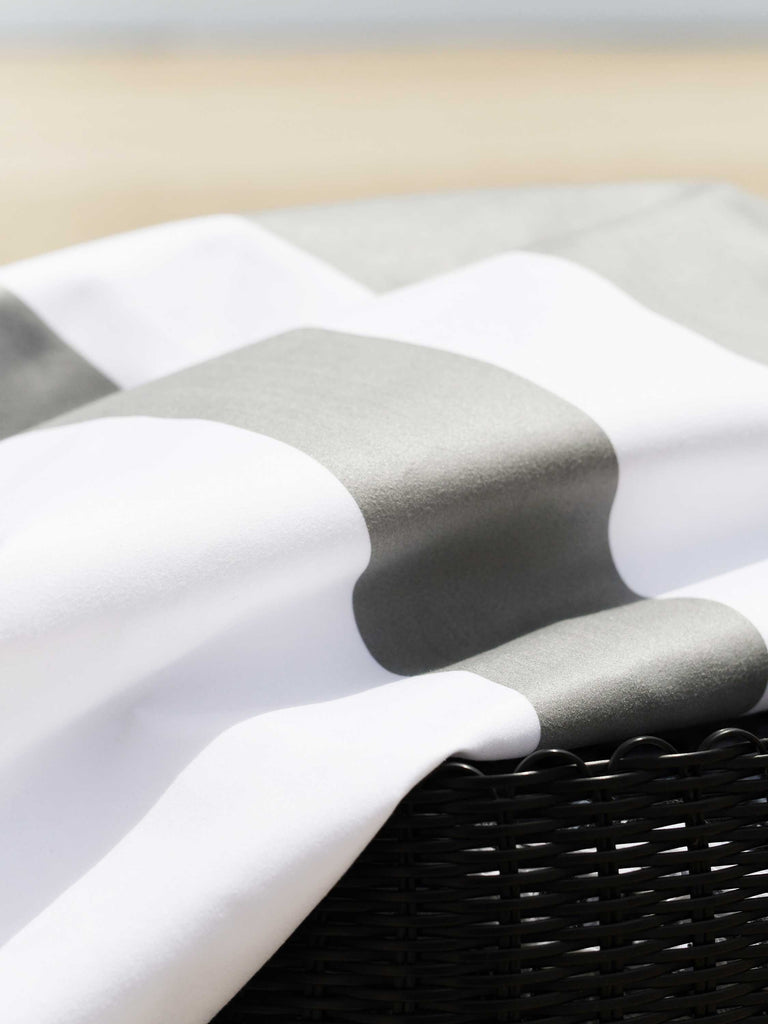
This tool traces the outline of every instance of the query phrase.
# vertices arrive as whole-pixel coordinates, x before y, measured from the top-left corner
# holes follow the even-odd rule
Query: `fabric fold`
[[[493,759],[522,756],[540,745],[575,746],[749,713],[766,705],[768,650],[768,347],[759,328],[768,314],[760,267],[768,246],[765,204],[718,186],[657,184],[376,201],[342,208],[213,218],[150,229],[0,269],[0,400],[0,494],[0,830],[0,1019],[15,1024],[206,1024],[324,895],[412,785],[451,754]]]

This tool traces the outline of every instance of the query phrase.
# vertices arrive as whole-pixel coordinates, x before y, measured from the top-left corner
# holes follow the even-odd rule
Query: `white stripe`
[[[352,589],[371,557],[367,528],[357,504],[333,475],[305,454],[270,438],[216,422],[118,417],[25,434],[0,443],[0,735],[2,779],[0,866],[0,942],[9,938],[127,835],[183,768],[221,731],[258,713],[354,693],[396,678],[374,662],[359,636],[352,609]]]
[[[323,319],[322,326],[427,345],[482,359],[522,375],[573,403],[595,420],[607,434],[619,459],[619,485],[610,520],[610,545],[617,568],[628,585],[640,594],[653,595],[768,557],[768,367],[751,362],[651,312],[595,274],[559,258],[516,251],[378,298],[348,313]]]
[[[131,387],[256,340],[294,328],[312,319],[367,298],[372,293],[345,275],[246,219],[232,215],[219,215],[157,226],[79,245],[0,268],[0,282],[32,308],[62,339],[120,387]]]
[[[214,422],[136,417],[98,420],[22,435],[0,443],[0,686],[3,800],[0,806],[0,939],[0,1018],[6,1023],[147,1024],[148,1020],[206,1021],[278,945],[349,863],[411,785],[442,758],[461,748],[485,756],[513,756],[536,747],[539,719],[526,698],[466,672],[398,682],[372,659],[359,636],[352,610],[352,589],[370,558],[370,542],[361,511],[337,478],[308,456],[271,438]],[[47,963],[45,984],[29,986],[41,963]]]
[[[340,700],[261,715],[222,734],[187,768],[130,834],[0,952],[0,1015],[5,1024],[205,1024],[282,942],[357,855],[401,798],[423,775],[454,751],[480,757],[511,757],[531,751],[538,742],[538,721],[529,702],[518,694],[465,671],[399,681]]]
[[[229,701],[249,700],[248,711],[311,699],[318,673],[354,680],[354,687],[395,678],[376,663],[360,639],[352,609],[352,589],[370,558],[370,542],[363,516],[353,498],[331,473],[307,455],[276,440],[228,425],[204,421],[125,417],[90,421],[7,439],[0,447],[0,696],[3,760],[16,757],[75,719],[162,672],[164,685],[218,671]]]

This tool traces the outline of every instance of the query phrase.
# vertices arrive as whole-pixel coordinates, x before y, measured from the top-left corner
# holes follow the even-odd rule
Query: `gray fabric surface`
[[[33,312],[7,289],[0,287],[0,438],[16,433],[57,414],[94,400],[115,390],[116,386],[69,347]]]
[[[619,475],[612,443],[584,412],[527,380],[483,362],[420,346],[322,331],[301,331],[270,339],[126,393],[109,397],[54,421],[62,424],[102,416],[143,415],[210,419],[265,433],[308,453],[334,473],[353,495],[365,518],[372,544],[371,562],[354,589],[357,626],[372,654],[389,669],[406,674],[459,666],[524,692],[542,718],[544,744],[572,745],[745,712],[762,696],[768,674],[768,651],[758,631],[743,615],[716,601],[696,599],[641,600],[624,585],[611,560],[607,523]],[[262,214],[257,222],[379,291],[411,283],[516,247],[565,257],[598,272],[650,307],[749,358],[768,361],[768,205],[722,185],[654,184],[511,190],[408,198]]]
[[[383,198],[329,206],[305,207],[260,213],[252,218],[264,227],[335,266],[378,292],[390,290],[514,248],[529,248],[548,239],[586,230],[616,219],[640,215],[658,205],[667,205],[701,186],[664,182],[653,183],[499,189]]]
[[[768,655],[761,635],[745,617],[721,603],[700,599],[643,600],[588,616],[564,620],[471,659],[460,666],[520,691],[534,703],[542,723],[542,746],[579,746],[665,728],[670,729],[746,713],[763,694],[768,673]]]
[[[758,631],[744,616],[717,602],[696,599],[640,600],[623,584],[613,564],[608,545],[608,518],[618,476],[613,448],[594,422],[568,403],[507,371],[461,356],[404,343],[303,330],[265,341],[131,391],[116,395],[58,419],[59,424],[115,414],[205,418],[268,434],[311,455],[333,472],[355,498],[365,518],[372,544],[371,562],[354,589],[354,609],[359,630],[371,653],[387,668],[406,675],[444,667],[465,668],[526,694],[541,717],[543,744],[579,745],[649,728],[670,727],[747,711],[762,695],[768,673],[768,653]]]
[[[751,359],[768,362],[768,203],[726,186],[694,190],[673,202],[647,210],[640,216],[605,226],[598,226],[577,235],[531,246],[539,250],[566,257],[603,275],[650,308]]]
[[[594,421],[567,402],[515,374],[466,357],[394,341],[347,336],[323,331],[302,331],[270,339],[75,412],[58,422],[71,422],[103,415],[141,415],[208,418],[263,433],[303,450],[331,470],[355,498],[365,518],[372,544],[371,562],[354,590],[357,625],[372,654],[388,669],[407,675],[439,668],[551,622],[629,601],[634,596],[619,578],[608,549],[608,517],[618,478],[613,447]]]
[[[417,197],[390,198],[344,205],[270,212],[256,216],[258,223],[324,259],[376,290],[390,290],[517,247],[563,256],[599,272],[652,309],[752,359],[768,360],[768,203],[724,184],[641,183],[635,184],[497,190]]]

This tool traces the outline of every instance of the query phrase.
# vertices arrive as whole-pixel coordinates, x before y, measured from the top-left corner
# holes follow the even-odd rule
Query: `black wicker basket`
[[[768,748],[758,736],[768,734],[768,722],[752,719],[747,729],[727,728],[705,737],[639,738],[622,743],[608,759],[595,752],[540,751],[518,763],[446,763],[412,791],[353,866],[290,939],[217,1017],[217,1024],[251,1024],[257,1020],[381,1024],[402,1018],[423,1024],[483,1024],[502,1021],[561,1023],[620,1021],[647,1024],[696,1020],[724,1024],[768,1017]]]

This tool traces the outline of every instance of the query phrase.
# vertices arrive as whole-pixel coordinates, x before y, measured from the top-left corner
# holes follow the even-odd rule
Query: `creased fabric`
[[[447,756],[517,757],[544,745],[574,746],[749,713],[768,704],[768,212],[764,203],[720,185],[652,184],[513,190],[382,200],[339,207],[204,218],[87,244],[0,269],[0,693],[0,829],[0,1020],[17,1024],[206,1024],[284,940],[357,855],[409,788]]]

